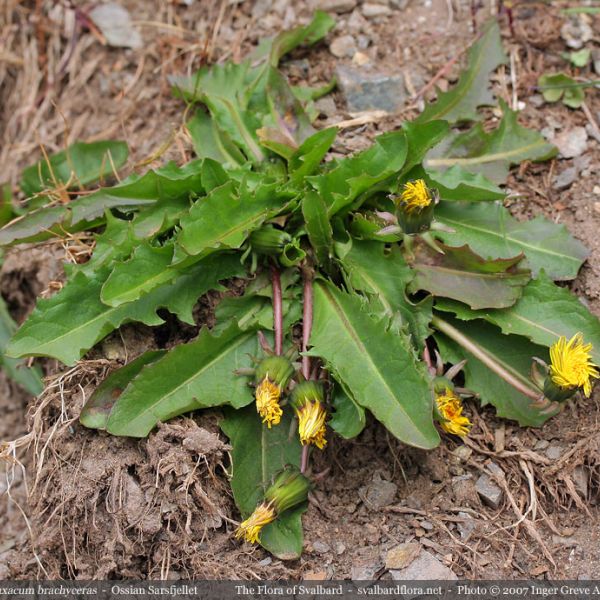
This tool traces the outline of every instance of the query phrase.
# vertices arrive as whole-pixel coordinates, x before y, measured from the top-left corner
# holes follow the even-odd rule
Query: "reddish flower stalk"
[[[283,327],[282,304],[282,293],[280,273],[277,267],[274,264],[271,268],[272,280],[273,306],[274,329],[275,343],[275,354],[279,356],[282,354],[283,348]]]

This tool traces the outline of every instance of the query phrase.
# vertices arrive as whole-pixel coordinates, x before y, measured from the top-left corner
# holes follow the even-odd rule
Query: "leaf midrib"
[[[193,375],[180,382],[176,387],[171,389],[167,394],[163,394],[158,400],[148,406],[142,411],[137,413],[137,415],[131,419],[130,424],[148,413],[167,398],[171,397],[179,391],[183,387],[203,373],[226,354],[235,349],[245,342],[252,334],[248,332],[239,336],[236,340],[229,344],[211,360],[203,365],[201,369],[197,370]],[[120,399],[121,403],[126,396],[125,392]],[[200,404],[194,395],[192,399]],[[161,363],[157,363],[153,366],[157,366]],[[207,335],[206,337],[211,337]]]
[[[326,296],[339,319],[344,327],[348,332],[353,340],[361,351],[363,360],[368,360],[374,372],[379,374],[379,378],[382,382],[392,398],[397,399],[396,395],[378,369],[376,364],[354,328],[344,313],[343,309],[325,286],[321,285],[319,287]],[[400,403],[396,401],[396,405],[404,415],[419,439],[423,440],[424,436],[414,424],[413,420]]]
[[[510,150],[489,154],[485,154],[481,156],[468,158],[435,158],[427,160],[427,166],[432,167],[460,165],[471,165],[484,164],[501,160],[505,160],[528,151],[547,144],[545,140],[541,139],[533,143]]]
[[[572,256],[556,252],[549,249],[543,249],[539,246],[536,246],[526,242],[494,231],[490,229],[486,229],[463,222],[451,219],[445,216],[440,216],[439,220],[456,226],[490,235],[501,239],[510,241],[516,244],[532,250],[539,253],[551,255],[573,261],[578,264],[580,261]]]

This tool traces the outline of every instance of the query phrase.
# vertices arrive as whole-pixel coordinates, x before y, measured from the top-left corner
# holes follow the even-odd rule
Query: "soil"
[[[80,427],[77,418],[85,400],[105,374],[148,349],[190,338],[195,332],[173,322],[156,332],[131,324],[111,336],[72,369],[46,360],[47,391],[33,400],[0,375],[0,431],[8,477],[0,485],[0,578],[330,578],[391,577],[385,566],[387,551],[411,540],[434,555],[460,578],[600,578],[600,500],[599,395],[569,403],[565,411],[539,429],[521,429],[473,402],[466,405],[475,427],[465,444],[447,436],[438,449],[428,453],[402,446],[373,421],[355,441],[333,439],[313,463],[319,478],[305,517],[305,553],[298,561],[282,562],[232,539],[238,517],[227,482],[228,446],[217,425],[218,411],[176,418],[141,441],[116,438]],[[263,37],[307,20],[318,1],[178,2],[123,0],[145,39],[142,49],[134,50],[105,46],[97,32],[83,31],[73,37],[74,12],[60,3],[8,1],[0,21],[4,43],[0,72],[0,159],[5,180],[16,186],[21,169],[39,157],[39,145],[56,152],[72,141],[122,136],[132,148],[128,168],[140,170],[170,159],[182,162],[191,158],[191,145],[182,129],[182,103],[171,97],[167,75],[192,71],[203,63],[240,57]],[[501,15],[506,52],[513,57],[513,70],[499,69],[494,88],[507,102],[524,101],[520,121],[531,128],[565,131],[579,125],[591,131],[583,156],[521,166],[511,173],[507,188],[521,196],[510,207],[519,218],[541,214],[564,224],[590,249],[589,259],[571,288],[600,316],[600,242],[598,238],[600,153],[597,132],[600,98],[588,91],[586,112],[542,103],[532,89],[542,72],[565,69],[560,3],[528,5],[515,12],[515,36]],[[290,77],[314,84],[327,82],[338,64],[352,61],[333,57],[327,46],[335,36],[350,32],[369,41],[363,52],[383,71],[403,73],[408,86],[418,89],[474,39],[468,2],[460,0],[390,1],[388,16],[366,19],[359,12],[339,14],[335,31],[317,48],[295,51],[283,66]],[[51,243],[8,251],[0,275],[3,296],[19,322],[32,308],[36,297],[59,287],[62,263],[87,250],[84,234],[59,244]],[[335,151],[348,152],[367,146],[375,134],[394,128],[417,110],[409,105],[404,112],[344,131]],[[474,487],[478,477],[492,469],[504,494],[497,507],[483,505]],[[321,117],[321,126],[348,118],[340,91],[333,93],[334,111]],[[579,175],[567,189],[556,190],[554,176],[574,165]],[[210,322],[215,298],[207,297],[197,307],[198,322]],[[444,89],[457,77],[458,63],[437,83]],[[487,2],[475,12],[478,28],[492,11]],[[598,16],[589,23],[598,32]]]

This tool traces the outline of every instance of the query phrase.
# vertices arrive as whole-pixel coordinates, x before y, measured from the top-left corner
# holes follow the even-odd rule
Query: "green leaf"
[[[402,124],[402,128],[405,133],[407,144],[407,151],[406,160],[399,174],[400,178],[422,162],[428,151],[440,143],[449,133],[449,127],[447,121],[434,120],[426,122],[413,122],[407,121]]]
[[[362,193],[400,171],[405,163],[407,155],[407,144],[405,131],[397,131],[379,135],[371,147],[366,150],[355,155],[330,164],[330,169],[323,174],[306,177],[309,183],[322,197],[327,206],[330,217],[351,204]]]
[[[586,343],[593,343],[592,357],[595,363],[600,365],[600,320],[594,315],[567,289],[556,286],[543,271],[525,287],[521,298],[514,306],[504,310],[471,311],[466,307],[456,303],[440,302],[441,310],[454,312],[460,319],[467,320],[481,318],[501,328],[504,333],[521,335],[540,345],[549,347],[563,335],[569,340],[575,333],[582,332]]]
[[[414,272],[406,263],[397,244],[387,253],[384,244],[377,242],[360,242],[355,240],[350,250],[341,261],[346,277],[348,288],[368,293],[372,300],[371,307],[376,309],[378,315],[393,320],[394,324],[401,327],[412,336],[412,341],[416,348],[422,348],[425,339],[429,334],[429,322],[431,318],[431,299],[414,304],[407,298],[406,289],[414,277]]]
[[[117,185],[99,190],[91,194],[79,197],[65,206],[54,206],[37,210],[16,219],[0,230],[0,245],[4,245],[45,240],[55,235],[65,236],[65,232],[72,232],[82,230],[101,224],[107,211],[116,208],[124,212],[152,206],[160,201],[171,202],[181,198],[185,200],[203,191],[201,180],[201,161],[193,161],[180,168],[172,162],[158,169],[152,170],[140,177],[133,175]]]
[[[181,219],[181,231],[177,239],[185,252],[193,256],[207,250],[223,248],[239,248],[243,243],[250,232],[260,226],[263,222],[283,209],[291,197],[291,194],[278,190],[278,184],[263,184],[253,192],[239,190],[235,182],[229,181],[228,183],[216,188],[207,196],[197,201],[186,216]]]
[[[134,377],[136,377],[145,366],[156,361],[165,354],[165,350],[147,351],[123,367],[113,372],[103,380],[86,402],[80,414],[80,423],[86,427],[94,429],[106,429],[107,422],[111,411],[115,403]]]
[[[407,444],[426,449],[435,447],[440,440],[432,419],[432,396],[426,371],[422,363],[418,362],[407,338],[399,332],[395,333],[386,329],[385,320],[376,320],[367,314],[358,298],[342,292],[330,284],[319,281],[314,285],[314,322],[310,341],[312,348],[309,355],[321,357],[336,379],[340,381],[359,405],[370,410],[396,437]]]
[[[7,183],[3,184],[0,183],[0,228],[13,219],[15,215],[15,208],[12,202],[12,189],[11,185]]]
[[[250,406],[240,410],[227,410],[225,419],[220,424],[223,431],[229,438],[232,448],[231,452],[233,472],[231,485],[235,501],[243,517],[247,518],[262,501],[264,493],[275,475],[287,465],[300,466],[301,447],[296,427],[292,426],[292,412],[289,408],[285,410],[280,424],[271,428],[263,426],[254,406]],[[285,512],[262,530],[260,537],[261,545],[275,556],[283,560],[295,560],[301,555],[303,544],[301,517],[306,508],[302,505]]]
[[[157,361],[143,368],[120,396],[111,411],[106,427],[108,432],[116,435],[136,437],[145,437],[158,423],[193,410],[227,404],[240,408],[252,402],[253,397],[246,378],[235,376],[235,370],[252,366],[251,356],[256,356],[259,350],[258,339],[255,331],[243,332],[234,325],[218,336],[214,336],[206,329],[202,329],[197,339],[190,343],[178,345]]]
[[[453,245],[467,243],[474,251],[487,258],[506,258],[523,252],[526,258],[523,264],[532,270],[534,276],[543,269],[553,280],[567,280],[575,278],[583,262],[589,253],[581,243],[570,235],[565,226],[556,224],[542,217],[527,221],[518,221],[499,203],[482,204],[450,203],[441,203],[436,209],[435,216],[437,220],[452,229],[454,233],[436,230],[435,235],[446,243]]]
[[[500,30],[496,21],[490,21],[484,28],[481,36],[471,47],[468,53],[468,68],[462,72],[459,80],[456,86],[447,92],[438,92],[438,100],[428,106],[414,122],[424,122],[436,119],[442,119],[454,123],[478,119],[477,107],[485,105],[489,106],[495,104],[494,99],[489,83],[490,74],[499,66],[507,63],[507,58],[504,52],[500,35]]]
[[[549,418],[558,412],[558,407],[548,412],[541,412],[539,408],[532,406],[532,400],[521,393],[493,372],[480,361],[466,351],[460,346],[442,334],[436,333],[435,338],[439,345],[442,358],[455,364],[464,359],[468,361],[464,368],[465,386],[480,395],[482,405],[491,404],[496,408],[498,416],[515,420],[522,426],[539,427]],[[530,342],[522,337],[514,335],[503,335],[497,328],[483,322],[475,322],[467,325],[451,320],[451,324],[458,329],[473,342],[506,368],[517,375],[524,381],[529,381],[532,357],[547,359],[547,350]],[[533,388],[533,383],[528,385]]]
[[[306,230],[311,244],[315,252],[318,262],[324,265],[329,264],[333,253],[333,234],[327,211],[327,207],[321,197],[316,192],[307,192],[302,201],[302,213],[304,218]]]
[[[338,132],[338,128],[332,127],[317,132],[305,140],[289,159],[288,167],[291,180],[295,182],[301,182],[304,177],[313,174],[319,166],[324,157],[330,148]]]
[[[505,308],[513,305],[521,295],[522,289],[530,279],[530,271],[517,268],[517,264],[522,260],[523,254],[510,258],[487,260],[473,252],[468,245],[453,247],[442,244],[437,244],[444,254],[437,252],[423,242],[416,242],[408,259],[415,272],[415,277],[409,287],[409,291],[425,290],[436,296],[455,299],[465,303],[474,308]]]
[[[31,395],[36,396],[40,394],[44,388],[41,373],[39,367],[28,367],[25,361],[9,358],[5,353],[11,337],[17,328],[16,324],[9,313],[4,299],[0,296],[0,367],[4,370],[8,377],[17,383]]]
[[[105,177],[113,175],[115,171],[124,165],[128,157],[128,147],[126,143],[121,141],[101,141],[92,143],[75,142],[65,150],[43,159],[23,171],[21,183],[21,189],[29,197],[48,188],[62,187],[66,184],[69,189],[76,188],[82,188]]]
[[[270,111],[263,119],[263,126],[256,131],[261,144],[289,160],[298,149],[303,142],[314,134],[316,130],[311,126],[311,121],[300,102],[293,93],[285,77],[276,69],[271,67],[267,74],[266,97]]]
[[[488,133],[479,123],[466,132],[451,136],[431,152],[425,162],[424,166],[430,174],[432,169],[443,169],[458,165],[469,171],[482,174],[495,183],[503,183],[507,176],[510,165],[517,164],[526,160],[543,161],[556,155],[557,149],[547,142],[539,132],[521,127],[517,121],[518,112],[510,110],[501,99],[500,104],[504,114],[498,128]]]
[[[210,158],[224,165],[237,167],[244,164],[246,159],[239,147],[235,144],[227,133],[219,128],[216,121],[208,114],[203,110],[199,109],[189,121],[187,121],[186,126],[190,134],[195,153],[200,158]]]
[[[125,262],[117,263],[102,287],[101,294],[101,299],[105,304],[115,307],[136,300],[156,287],[173,279],[178,271],[169,268],[173,257],[173,244],[157,247],[144,240],[135,250],[131,258]]]
[[[114,307],[106,306],[100,299],[101,289],[109,273],[108,268],[88,276],[83,272],[76,272],[63,289],[51,298],[39,300],[37,307],[16,333],[9,346],[8,352],[12,357],[35,356],[48,356],[56,358],[68,365],[72,364],[100,340],[124,323],[135,321],[151,326],[160,325],[164,321],[155,312],[160,308],[166,308],[187,323],[194,324],[192,309],[198,298],[209,290],[220,288],[219,280],[240,274],[241,269],[238,257],[222,255],[206,259],[183,272],[174,282],[160,286],[136,301]]]
[[[309,24],[305,26],[300,26],[280,33],[267,43],[269,44],[269,56],[271,67],[277,67],[281,58],[302,44],[311,45],[324,38],[327,34],[335,25],[335,20],[325,12],[317,10]]]
[[[365,410],[342,388],[341,384],[337,383],[334,388],[332,396],[332,403],[334,411],[331,418],[327,424],[339,435],[346,439],[351,439],[359,435],[363,430],[366,424],[366,419]]]
[[[458,201],[462,200],[471,202],[482,201],[487,201],[503,199],[506,195],[504,191],[480,173],[471,173],[460,166],[456,165],[444,171],[434,171],[428,172],[424,171],[423,177],[429,186],[438,190],[441,200]]]
[[[563,73],[545,74],[539,77],[538,82],[538,86],[541,90],[544,98],[547,102],[557,102],[562,98],[563,104],[572,108],[580,108],[585,99],[585,93],[583,88],[572,78]],[[586,64],[589,59],[590,51],[584,49],[583,52],[587,52]]]

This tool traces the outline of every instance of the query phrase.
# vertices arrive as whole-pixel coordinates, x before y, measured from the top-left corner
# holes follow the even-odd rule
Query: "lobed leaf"
[[[438,100],[428,105],[415,122],[419,123],[438,119],[442,119],[454,124],[478,119],[477,107],[496,104],[489,83],[490,74],[499,66],[507,63],[507,58],[504,52],[498,24],[494,19],[486,24],[479,39],[472,45],[468,53],[468,67],[461,74],[457,85],[449,91],[441,93],[438,89]]]
[[[380,135],[369,149],[335,163],[331,163],[330,169],[323,174],[305,177],[308,182],[322,197],[327,207],[330,217],[349,206],[361,194],[379,183],[383,182],[393,175],[399,173],[406,161],[408,145],[405,132],[401,130]]]
[[[96,429],[106,429],[107,422],[111,411],[115,403],[129,384],[140,372],[145,366],[156,361],[165,354],[165,350],[148,351],[106,377],[87,400],[80,414],[80,423],[86,427]]]
[[[556,224],[542,217],[527,221],[517,221],[500,203],[482,204],[469,204],[441,203],[436,209],[435,218],[455,232],[436,231],[434,235],[448,244],[466,243],[475,251],[488,258],[505,258],[522,252],[526,257],[523,264],[530,268],[534,275],[543,270],[554,280],[566,280],[575,278],[588,253],[587,249],[577,240],[571,236],[565,226]]]
[[[595,363],[600,365],[600,320],[593,314],[567,289],[555,285],[543,271],[523,289],[522,297],[515,305],[505,310],[496,310],[474,311],[463,305],[442,300],[435,307],[448,312],[452,312],[461,320],[483,319],[501,328],[505,334],[516,334],[527,338],[536,344],[549,347],[562,336],[569,338],[579,332],[583,333],[586,342],[593,344],[592,356]]]
[[[282,191],[277,183],[263,184],[253,191],[248,190],[231,181],[215,189],[207,196],[197,201],[186,216],[181,219],[181,230],[178,236],[178,242],[187,254],[194,256],[203,252],[223,248],[239,248],[243,243],[250,232],[258,227],[266,220],[284,209],[289,200],[293,197],[293,193]]]
[[[479,122],[468,131],[451,136],[430,153],[424,164],[429,173],[433,169],[444,169],[454,166],[458,166],[475,173],[481,173],[494,183],[504,183],[510,166],[527,160],[540,161],[553,157],[557,151],[555,147],[547,142],[539,132],[520,126],[517,121],[518,112],[510,110],[504,101],[499,101],[503,111],[503,117],[497,129],[487,133]]]
[[[432,420],[432,395],[427,374],[423,365],[418,362],[407,338],[400,332],[387,331],[384,320],[376,320],[365,312],[358,298],[342,292],[330,284],[320,281],[314,284],[314,321],[310,341],[311,346],[310,355],[320,357],[334,376],[361,407],[369,409],[387,428],[392,434],[405,443],[422,448],[433,448],[439,443],[439,437]]]
[[[204,328],[196,340],[175,347],[157,361],[144,367],[120,396],[111,411],[106,426],[107,431],[115,435],[138,437],[145,437],[158,423],[196,409],[225,405],[241,408],[252,402],[253,397],[246,378],[236,376],[235,371],[241,368],[251,368],[251,355],[257,355],[259,348],[256,331],[242,332],[237,326],[233,325],[216,337]]]
[[[105,268],[89,276],[81,271],[77,272],[53,298],[39,300],[36,308],[15,334],[8,348],[8,354],[13,357],[36,356],[48,356],[56,358],[69,366],[109,333],[123,324],[132,321],[141,322],[150,326],[164,323],[156,311],[160,308],[166,308],[187,323],[194,324],[192,309],[199,297],[211,289],[218,289],[220,280],[240,274],[241,267],[236,256],[222,256],[209,258],[182,272],[176,281],[158,287],[138,300],[115,307],[106,306],[100,299],[101,290],[110,270]]]
[[[340,260],[346,276],[348,288],[368,293],[372,301],[369,308],[375,309],[379,317],[385,317],[411,335],[412,343],[418,348],[422,348],[424,340],[428,337],[432,303],[430,298],[415,304],[408,299],[406,292],[407,287],[413,280],[415,275],[412,269],[408,266],[396,244],[388,253],[381,242],[362,242],[353,240],[352,249]]]
[[[468,245],[452,247],[438,243],[441,252],[437,252],[423,242],[416,241],[407,259],[415,272],[415,277],[409,286],[409,291],[425,290],[437,297],[451,298],[465,303],[474,308],[504,308],[512,306],[522,294],[522,289],[532,277],[530,271],[516,268],[523,258],[523,254],[510,258],[487,260],[473,252]]]

